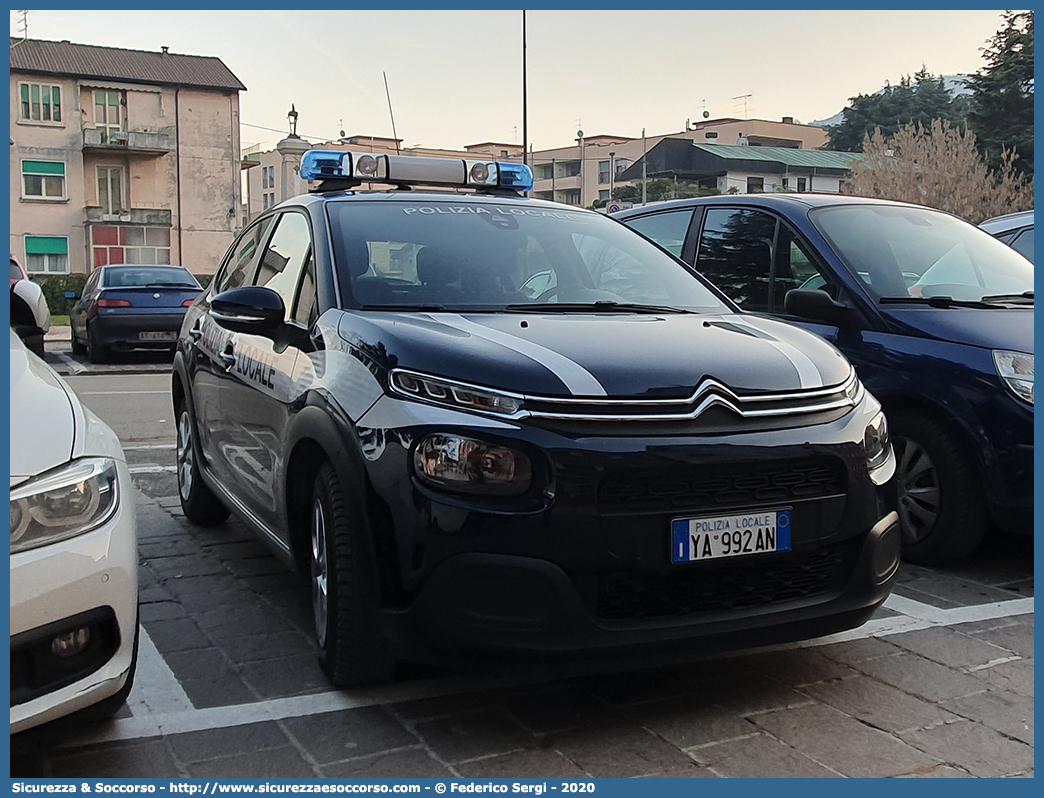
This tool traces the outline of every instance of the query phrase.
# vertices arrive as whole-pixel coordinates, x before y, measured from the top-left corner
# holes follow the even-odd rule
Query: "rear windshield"
[[[414,202],[358,201],[327,204],[341,284],[350,286],[347,306],[378,309],[494,310],[527,305],[595,306],[622,303],[664,306],[699,312],[728,310],[729,306],[687,268],[621,224],[596,214],[516,203],[508,204],[419,200]]]
[[[867,285],[871,293],[880,298],[947,297],[957,300],[978,301],[984,297],[1021,294],[1033,290],[1033,265],[1023,257],[982,230],[953,216],[930,209],[869,204],[827,207],[811,212],[810,218],[828,240],[847,268]]]
[[[122,266],[108,267],[104,275],[103,286],[108,288],[121,287],[171,287],[200,288],[199,284],[188,270],[180,267]]]

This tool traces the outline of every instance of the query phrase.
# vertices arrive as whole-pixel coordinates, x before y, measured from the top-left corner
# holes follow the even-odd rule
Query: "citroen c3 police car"
[[[692,645],[699,651],[819,636],[859,625],[885,600],[898,566],[900,538],[889,492],[895,464],[884,417],[843,356],[821,338],[784,323],[748,316],[679,261],[614,220],[592,212],[524,197],[532,172],[521,164],[313,150],[302,157],[301,175],[318,187],[265,212],[235,239],[209,288],[187,312],[174,363],[178,479],[184,515],[197,525],[222,522],[231,510],[310,580],[320,664],[334,685],[362,684],[388,677],[397,658],[442,660],[454,656],[550,656]],[[370,182],[394,187],[387,191],[358,190]]]

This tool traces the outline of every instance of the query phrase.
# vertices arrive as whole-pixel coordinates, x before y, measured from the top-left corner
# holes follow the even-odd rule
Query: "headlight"
[[[445,434],[433,434],[423,439],[415,449],[413,460],[415,472],[420,480],[435,487],[473,494],[501,496],[517,496],[527,492],[532,482],[532,466],[529,458],[522,452],[503,446],[461,436]]]
[[[994,350],[993,357],[998,374],[1015,394],[1020,398],[1030,404],[1034,403],[1033,393],[1034,387],[1034,355],[1010,351]]]
[[[389,380],[392,389],[395,393],[411,398],[467,410],[480,411],[502,415],[513,415],[522,408],[522,398],[518,396],[402,370],[396,369],[390,373]]]
[[[878,412],[868,424],[864,433],[864,447],[868,470],[872,471],[879,468],[887,462],[889,453],[889,436],[886,418],[883,412]]]
[[[38,477],[12,490],[10,500],[11,552],[15,553],[39,547],[86,533],[100,526],[112,517],[118,505],[117,471],[115,462],[107,458],[83,458]]]

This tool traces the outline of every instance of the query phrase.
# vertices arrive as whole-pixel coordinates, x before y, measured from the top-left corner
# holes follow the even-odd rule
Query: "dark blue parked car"
[[[939,211],[898,203],[831,195],[759,194],[678,200],[630,209],[613,215],[694,267],[744,309],[796,322],[833,342],[855,365],[860,378],[885,407],[899,463],[897,477],[905,556],[914,562],[931,563],[963,557],[975,548],[991,524],[1013,531],[1032,532],[1033,482],[1033,266],[1026,259],[973,225]]]
[[[95,270],[84,285],[83,292],[70,310],[71,340],[73,352],[86,352],[92,363],[103,362],[111,350],[128,350],[138,348],[173,350],[187,308],[203,290],[192,274],[182,266],[121,264],[101,267]]]

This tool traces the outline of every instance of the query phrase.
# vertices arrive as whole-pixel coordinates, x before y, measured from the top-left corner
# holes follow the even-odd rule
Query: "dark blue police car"
[[[801,324],[831,340],[855,365],[863,383],[884,404],[898,460],[897,489],[906,559],[930,564],[964,557],[976,547],[992,524],[1023,535],[1032,533],[1033,483],[1033,264],[969,223],[939,211],[905,204],[836,195],[756,194],[672,201],[624,211],[613,215],[691,264],[745,310]]]
[[[506,163],[311,150],[302,159],[301,174],[318,187],[261,215],[235,239],[209,288],[187,312],[174,362],[178,479],[184,514],[195,524],[220,523],[232,510],[310,581],[320,662],[333,684],[359,684],[387,677],[396,658],[443,660],[456,655],[551,656],[692,644],[702,651],[823,635],[862,624],[886,597],[899,564],[898,518],[888,494],[896,464],[881,409],[834,346],[794,326],[739,313],[730,301],[656,246],[602,215],[523,197],[533,178],[527,166]],[[367,182],[396,188],[361,192]]]

